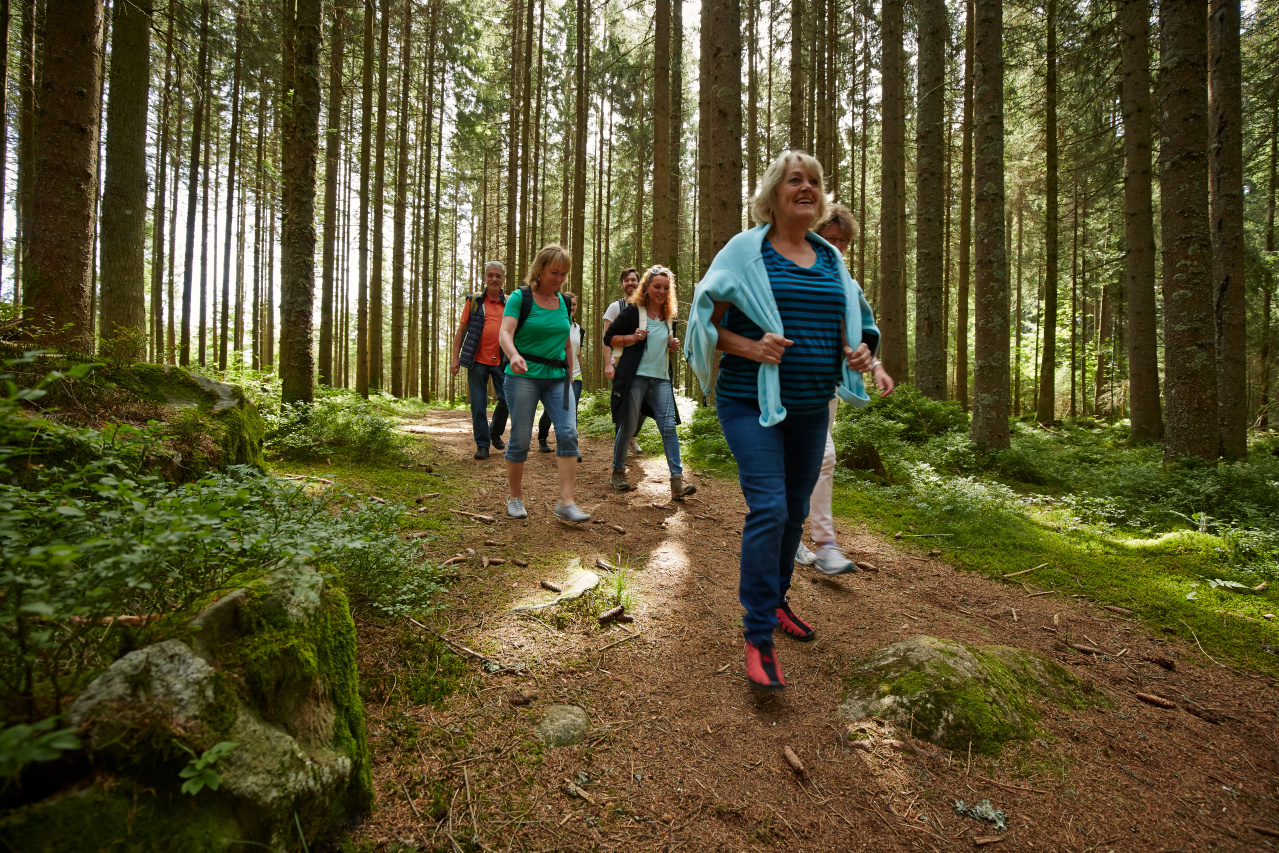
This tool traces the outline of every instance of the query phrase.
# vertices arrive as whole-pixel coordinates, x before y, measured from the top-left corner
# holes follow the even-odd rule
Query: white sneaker
[[[526,510],[522,499],[512,497],[507,500],[507,513],[509,517],[520,519],[527,518],[528,514]]]
[[[799,543],[795,558],[795,562],[804,566],[811,566],[817,558],[815,554],[811,551],[802,543]]]
[[[835,544],[828,544],[818,549],[814,565],[817,570],[828,575],[836,575],[848,572],[855,571],[855,564],[846,558],[842,551]]]
[[[591,516],[580,509],[576,503],[564,504],[557,502],[554,508],[553,512],[556,517],[569,522],[578,523],[590,520]]]

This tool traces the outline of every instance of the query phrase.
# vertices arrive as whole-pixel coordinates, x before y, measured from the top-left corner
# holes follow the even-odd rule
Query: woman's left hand
[[[671,352],[676,352],[679,348],[681,344],[680,339],[673,337],[668,341],[668,350]]]
[[[844,350],[849,368],[861,372],[871,371],[876,385],[882,398],[891,395],[895,388],[895,382],[880,362],[876,363],[867,345],[862,342],[855,351],[851,347],[845,346]]]

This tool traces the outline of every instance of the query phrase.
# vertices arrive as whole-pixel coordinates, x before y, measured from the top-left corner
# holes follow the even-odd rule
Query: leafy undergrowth
[[[1132,610],[1154,630],[1171,629],[1200,643],[1208,654],[1258,672],[1279,676],[1279,619],[1265,617],[1279,608],[1279,460],[1269,450],[1270,437],[1259,437],[1247,461],[1163,466],[1159,447],[1129,447],[1126,424],[1109,425],[1083,420],[1048,429],[1014,422],[1010,451],[982,454],[967,437],[968,418],[956,404],[932,402],[908,386],[860,411],[842,405],[834,431],[838,455],[834,511],[863,523],[872,530],[941,551],[944,560],[994,579],[1035,568],[1011,580]],[[711,407],[699,409],[686,431],[688,455],[705,468],[729,475],[736,472]]]

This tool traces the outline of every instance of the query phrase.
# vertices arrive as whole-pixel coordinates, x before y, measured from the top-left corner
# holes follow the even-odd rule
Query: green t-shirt
[[[556,294],[560,297],[558,307],[551,309],[542,308],[534,300],[525,323],[516,334],[514,340],[516,349],[524,356],[535,355],[549,360],[564,361],[566,357],[565,350],[570,328],[569,315],[562,295]],[[537,363],[526,359],[528,370],[521,376],[543,379],[562,379],[565,375],[564,369]],[[519,318],[522,301],[522,291],[517,289],[507,300],[503,316]],[[508,364],[505,370],[507,375],[515,375]]]

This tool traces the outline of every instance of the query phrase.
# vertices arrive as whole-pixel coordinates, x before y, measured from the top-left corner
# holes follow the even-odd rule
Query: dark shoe
[[[494,449],[501,450],[505,449],[505,444],[500,436],[501,435],[491,435],[491,444]]]
[[[544,440],[539,440],[539,446],[538,450],[542,453],[552,453],[554,449]]]
[[[783,690],[786,686],[782,670],[776,659],[772,642],[754,644],[748,641],[745,648],[746,666],[746,674],[752,688],[756,690],[772,692]]]
[[[487,459],[489,456],[489,447],[480,447],[475,453],[473,457],[474,459],[479,460]]]
[[[625,470],[614,469],[610,479],[610,486],[615,490],[621,492],[629,491],[631,487],[626,479]]]
[[[787,602],[783,601],[781,605],[776,610],[776,614],[779,620],[780,626],[787,635],[802,642],[807,642],[815,639],[815,630],[791,611]]]

